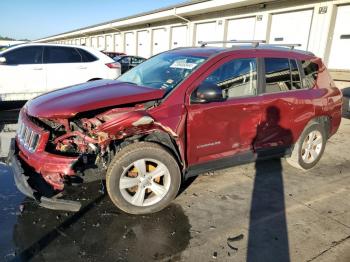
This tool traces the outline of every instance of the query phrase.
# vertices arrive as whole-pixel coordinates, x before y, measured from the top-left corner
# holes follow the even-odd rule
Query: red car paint
[[[329,135],[335,134],[340,124],[342,99],[340,91],[336,88],[326,68],[320,59],[304,52],[293,51],[282,49],[251,49],[189,48],[170,51],[175,53],[207,57],[210,58],[190,75],[157,105],[147,108],[142,103],[143,101],[156,100],[164,97],[164,91],[122,83],[117,81],[99,81],[72,87],[52,92],[29,101],[21,113],[22,119],[29,125],[35,125],[25,116],[54,120],[65,125],[68,133],[54,140],[63,146],[69,137],[78,137],[82,147],[89,142],[84,140],[84,135],[69,131],[68,119],[74,117],[79,113],[106,108],[105,112],[100,112],[93,117],[80,119],[87,129],[96,123],[97,127],[91,131],[91,137],[100,144],[102,152],[111,140],[122,140],[128,137],[160,131],[168,134],[177,146],[183,173],[194,166],[245,152],[296,142],[304,128],[311,119],[321,116],[329,117],[330,123]],[[214,102],[206,104],[190,104],[190,96],[195,89],[209,74],[226,62],[238,58],[263,58],[265,57],[285,58],[314,61],[319,67],[317,81],[313,88],[276,93],[268,93],[250,97],[242,97],[222,102]],[[46,152],[45,147],[49,136],[45,130],[38,130],[42,135],[39,148],[34,152],[27,151],[17,139],[21,159],[43,176],[48,183],[58,190],[63,188],[60,178],[74,174],[73,165],[79,157],[68,157]],[[265,117],[272,105],[279,110],[278,121],[281,128],[268,129],[275,124]],[[206,143],[212,145],[205,148]]]
[[[56,90],[40,96],[35,99],[31,100],[27,103],[27,112],[30,116],[46,118],[67,118],[72,117],[78,113],[113,106],[120,104],[126,104],[151,100],[162,98],[164,94],[163,90],[154,89],[120,82],[111,80],[99,80],[97,81],[89,82],[71,87]]]

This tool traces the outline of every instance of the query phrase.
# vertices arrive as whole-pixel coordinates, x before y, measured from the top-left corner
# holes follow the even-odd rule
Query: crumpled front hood
[[[102,108],[120,105],[160,99],[164,96],[165,90],[155,89],[142,86],[138,86],[114,80],[98,80],[61,89],[44,94],[33,99],[27,102],[26,107],[27,113],[31,116],[42,118],[69,118],[74,116],[80,112],[85,112]]]

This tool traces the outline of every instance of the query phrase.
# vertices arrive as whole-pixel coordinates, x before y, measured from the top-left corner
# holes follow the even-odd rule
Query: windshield
[[[136,67],[122,75],[118,79],[118,80],[135,84],[149,87],[159,89],[166,89],[167,92],[173,89],[192,72],[201,64],[208,58],[204,57],[198,57],[187,55],[172,53],[162,53],[142,63]]]

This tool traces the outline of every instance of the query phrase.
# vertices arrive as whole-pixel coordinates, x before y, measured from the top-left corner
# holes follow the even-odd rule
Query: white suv
[[[17,101],[28,100],[36,96],[56,89],[89,81],[100,79],[116,79],[121,73],[120,64],[99,51],[89,47],[68,45],[31,43],[11,47],[0,53],[0,101]]]

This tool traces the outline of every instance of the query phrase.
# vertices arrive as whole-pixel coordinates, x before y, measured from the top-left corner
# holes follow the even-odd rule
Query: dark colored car
[[[272,157],[287,157],[288,162],[301,169],[311,169],[322,156],[328,138],[336,132],[341,122],[342,94],[334,84],[323,62],[311,53],[266,45],[249,47],[217,48],[204,47],[175,49],[153,57],[121,76],[116,81],[100,80],[51,92],[29,101],[20,112],[18,133],[12,144],[11,163],[17,186],[25,194],[38,200],[42,206],[59,209],[78,210],[81,203],[64,199],[72,182],[105,179],[108,193],[113,203],[123,211],[133,214],[142,214],[156,212],[167,206],[176,196],[182,182],[192,176],[212,170]],[[43,188],[52,190],[52,194],[44,193]]]
[[[125,53],[121,52],[115,52],[103,51],[101,52],[113,59],[114,57],[119,56],[126,55]]]
[[[140,64],[146,60],[147,59],[142,57],[136,56],[117,56],[113,58],[116,62],[120,63],[121,67],[121,72],[122,74]]]

